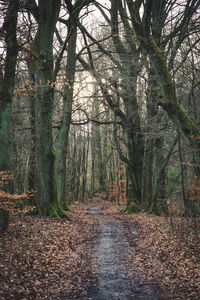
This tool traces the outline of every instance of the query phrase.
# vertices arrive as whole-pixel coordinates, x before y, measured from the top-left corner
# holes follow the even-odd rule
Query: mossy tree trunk
[[[0,130],[0,170],[8,170],[9,168],[9,158],[10,146],[9,148],[10,140],[10,117],[11,103],[1,103],[0,106]]]
[[[127,148],[127,151],[129,163],[127,166],[127,190],[126,194],[127,200],[127,204],[130,204],[132,202],[137,202],[140,206],[141,202],[142,180],[142,176],[143,156],[144,152],[142,137],[134,132],[131,131],[135,129],[129,129],[125,131]]]
[[[147,210],[151,207],[152,195],[153,191],[154,171],[153,165],[156,158],[156,154],[154,150],[155,137],[151,130],[155,128],[154,123],[157,117],[158,113],[158,104],[157,85],[157,81],[151,65],[149,65],[148,80],[148,84],[146,92],[146,108],[147,112],[146,125],[146,131],[147,133],[145,137],[145,145],[143,165],[142,184],[142,205],[141,205],[143,209]]]
[[[145,147],[145,157],[143,165],[143,186],[142,201],[144,209],[149,210],[152,204],[153,190],[153,186],[155,179],[155,173],[157,173],[164,159],[163,152],[163,141],[164,137],[159,135],[155,134],[155,128],[158,128],[160,123],[160,115],[162,116],[158,105],[159,101],[159,85],[152,64],[150,60],[148,68],[148,84],[146,94],[147,121],[147,131]],[[159,1],[152,1],[152,32],[156,41],[159,46],[162,40],[162,30],[164,26],[166,16],[165,11],[165,7],[166,3]],[[158,190],[157,196],[158,196],[161,202],[165,203],[165,169],[163,169],[161,176],[161,181],[159,181]],[[156,120],[157,120],[157,124],[154,124]],[[152,133],[152,129],[154,130],[154,134]]]
[[[8,6],[6,14],[3,25],[1,29],[5,34],[6,54],[5,64],[4,71],[0,70],[0,171],[9,170],[10,164],[9,166],[10,156],[9,158],[10,150],[10,121],[11,107],[14,87],[15,81],[15,73],[17,58],[18,51],[17,36],[17,21],[19,5],[19,0],[10,0]],[[6,230],[8,226],[9,222],[9,212],[4,210],[0,208],[0,227]]]
[[[142,177],[142,173],[144,153],[144,146],[143,135],[141,131],[139,106],[137,99],[137,78],[138,72],[132,71],[128,65],[128,64],[124,62],[124,65],[128,71],[129,75],[128,79],[122,80],[121,89],[122,87],[122,93],[121,95],[124,103],[127,122],[123,124],[123,128],[125,140],[127,151],[127,156],[129,163],[127,166],[127,205],[134,201],[141,205]]]
[[[32,53],[35,57],[33,66],[36,86],[35,97],[35,126],[36,140],[35,138],[36,146],[36,163],[37,181],[36,179],[37,202],[39,211],[42,216],[58,216],[61,212],[57,199],[56,181],[54,164],[55,162],[55,153],[53,148],[52,129],[52,113],[54,96],[53,77],[53,37],[56,23],[60,8],[60,1],[54,0],[46,1],[48,0],[40,0],[38,6],[39,11],[38,28],[37,34],[31,49]]]
[[[178,140],[179,136],[177,136],[171,145],[167,155],[166,156],[162,162],[160,167],[156,175],[153,190],[152,201],[151,208],[151,212],[156,213],[154,214],[159,214],[162,212],[166,214],[168,213],[168,207],[166,201],[163,201],[166,199],[162,199],[162,201],[160,207],[158,207],[158,200],[160,192],[160,186],[162,185],[163,181],[163,174],[165,174],[165,170],[166,168],[173,151],[176,144]]]
[[[11,105],[13,94],[15,79],[15,73],[17,58],[18,51],[17,36],[16,29],[17,31],[17,17],[19,5],[19,0],[10,0],[9,3],[4,22],[2,29],[5,33],[6,55],[4,72],[0,71],[0,170],[9,170],[9,154],[10,150],[9,148],[10,126],[10,117]]]

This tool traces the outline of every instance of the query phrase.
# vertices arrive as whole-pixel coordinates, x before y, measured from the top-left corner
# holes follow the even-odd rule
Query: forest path
[[[99,205],[91,208],[89,213],[92,214],[101,228],[99,235],[93,259],[93,262],[98,266],[98,281],[91,284],[89,290],[78,299],[87,300],[91,299],[94,300],[113,300],[111,299],[119,300],[148,299],[148,300],[157,299],[155,292],[149,286],[140,285],[140,279],[136,271],[131,268],[130,258],[134,250],[134,246],[131,246],[126,236],[123,222],[119,219],[110,215],[103,215],[102,213],[103,207]],[[136,234],[136,229],[132,226],[130,229],[132,234]]]

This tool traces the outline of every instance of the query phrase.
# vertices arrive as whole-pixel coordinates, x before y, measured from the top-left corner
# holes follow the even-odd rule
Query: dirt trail
[[[101,230],[99,236],[93,259],[98,264],[98,282],[92,284],[87,293],[83,295],[78,299],[86,300],[90,299],[95,300],[121,300],[146,299],[150,300],[157,299],[155,291],[147,286],[143,286],[139,285],[140,279],[138,276],[137,271],[132,269],[130,263],[127,263],[127,258],[130,252],[134,251],[134,247],[131,247],[125,235],[125,231],[122,222],[118,219],[112,216],[104,216],[99,213],[102,208],[101,206],[95,206],[90,209],[90,214],[93,214],[99,225],[101,226]],[[135,228],[131,228],[132,234],[137,234]]]

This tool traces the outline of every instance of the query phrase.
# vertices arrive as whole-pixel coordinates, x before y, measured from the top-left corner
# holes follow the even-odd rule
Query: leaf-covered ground
[[[84,207],[81,207],[68,214],[72,221],[62,220],[41,219],[36,217],[24,217],[20,222],[13,219],[6,233],[1,233],[0,242],[0,299],[70,299],[74,296],[78,295],[82,290],[87,289],[88,284],[95,275],[91,270],[90,259],[92,254],[95,237],[97,233],[97,229],[93,218],[84,212]]]
[[[98,271],[92,263],[93,253],[100,229],[93,215],[89,214],[88,210],[92,205],[87,206],[81,205],[72,210],[69,215],[73,222],[65,220],[53,220],[49,219],[43,220],[36,217],[22,217],[22,220],[13,218],[8,231],[0,234],[0,299],[69,299],[78,298],[80,294],[86,291],[91,282],[96,282]],[[159,293],[159,299],[199,299],[200,291],[200,263],[199,238],[185,240],[172,233],[167,219],[143,213],[130,215],[126,215],[120,212],[121,208],[112,206],[104,201],[97,204],[102,206],[101,214],[114,216],[121,221],[130,244],[130,250],[127,256],[127,262],[140,276],[140,284],[156,287]]]

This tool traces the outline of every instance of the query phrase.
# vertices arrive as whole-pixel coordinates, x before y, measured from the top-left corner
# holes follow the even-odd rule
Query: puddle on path
[[[112,216],[104,216],[97,214],[101,208],[100,206],[91,207],[90,213],[94,214],[102,229],[101,230],[96,248],[96,251],[94,259],[97,263],[99,272],[98,282],[95,286],[91,286],[86,295],[82,295],[79,299],[86,300],[92,299],[93,300],[135,300],[139,299],[146,300],[153,300],[158,299],[153,291],[143,286],[140,286],[137,274],[126,262],[126,256],[130,250],[129,244],[125,236],[123,226],[121,222]],[[133,233],[137,234],[134,228],[132,228]]]

